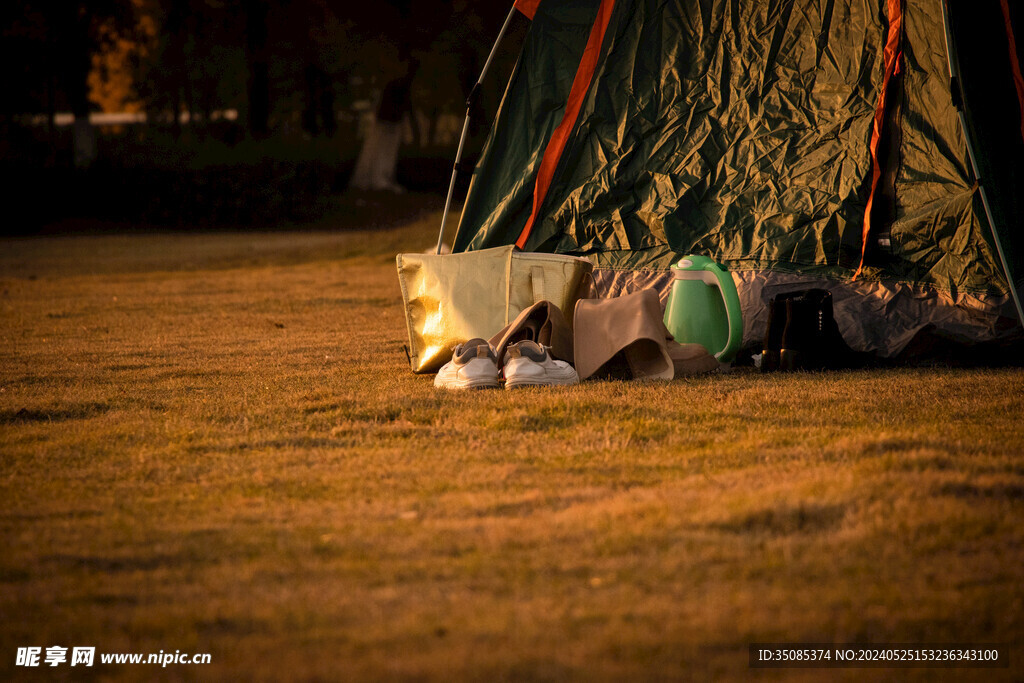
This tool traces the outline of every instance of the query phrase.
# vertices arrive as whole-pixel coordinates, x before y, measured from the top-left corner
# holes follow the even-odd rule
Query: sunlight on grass
[[[431,214],[397,229],[306,233],[65,237],[5,241],[0,249],[0,453],[3,543],[0,603],[6,644],[92,644],[102,651],[211,651],[214,665],[181,677],[246,679],[419,678],[736,678],[748,674],[746,644],[753,641],[1019,642],[1024,636],[1023,370],[930,368],[765,376],[743,370],[649,385],[600,380],[567,389],[442,393],[408,370],[394,253],[429,248],[440,216]],[[130,678],[134,672],[110,667],[101,676]],[[12,650],[0,670],[11,673]]]

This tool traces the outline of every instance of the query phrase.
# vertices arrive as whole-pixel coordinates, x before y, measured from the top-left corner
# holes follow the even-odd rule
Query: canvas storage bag
[[[473,338],[490,338],[515,319],[524,310],[539,301],[550,301],[564,311],[572,311],[581,294],[592,280],[592,263],[585,258],[549,253],[523,252],[512,245],[455,254],[398,254],[396,261],[409,339],[408,352],[413,373],[435,372],[450,359],[456,345]]]

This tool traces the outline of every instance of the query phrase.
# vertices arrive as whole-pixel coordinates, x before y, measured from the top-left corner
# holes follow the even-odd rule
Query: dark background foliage
[[[326,199],[344,190],[386,84],[411,72],[411,87],[396,180],[412,192],[445,192],[468,94],[512,3],[391,0],[360,4],[345,0],[13,0],[0,7],[0,55],[6,66],[7,93],[0,101],[0,169],[8,179],[8,232],[39,232],[78,217],[179,228],[258,226],[304,221],[320,216]],[[488,79],[467,147],[470,161],[480,147],[511,70],[525,22],[517,22]],[[84,159],[76,153],[81,138],[93,140],[92,153]]]

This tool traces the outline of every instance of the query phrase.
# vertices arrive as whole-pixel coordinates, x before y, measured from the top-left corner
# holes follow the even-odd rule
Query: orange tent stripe
[[[887,38],[884,50],[884,76],[878,103],[873,120],[872,134],[869,146],[872,162],[872,182],[865,209],[863,224],[861,260],[852,279],[856,279],[862,273],[871,226],[870,218],[874,199],[882,172],[878,151],[887,103],[887,90],[892,77],[897,72],[901,56],[900,47],[903,17],[902,0],[887,0],[889,23]]]
[[[1008,0],[1001,0],[1001,8],[1004,19],[1006,33],[1008,41],[1010,64],[1013,77],[1020,106],[1021,120],[1021,128],[1022,138],[1024,138],[1024,76],[1022,76],[1021,67],[1018,58],[1016,42],[1010,17]]]
[[[523,248],[532,231],[541,207],[554,175],[554,171],[563,152],[579,115],[585,97],[597,67],[606,30],[609,24],[615,0],[601,0],[596,19],[593,25],[569,94],[563,118],[553,133],[545,149],[535,182],[532,211],[516,243],[519,248]]]
[[[532,21],[534,17],[541,0],[515,0],[514,4],[514,8],[520,12]]]

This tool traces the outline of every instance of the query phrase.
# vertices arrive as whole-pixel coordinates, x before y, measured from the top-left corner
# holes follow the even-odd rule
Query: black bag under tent
[[[475,170],[453,246],[455,252],[515,244],[524,249],[585,256],[594,262],[599,295],[614,296],[648,286],[668,295],[671,264],[687,253],[707,255],[728,267],[736,282],[744,312],[744,344],[754,348],[764,337],[770,299],[789,290],[819,288],[832,292],[836,322],[852,349],[892,358],[923,334],[969,345],[1020,339],[1024,280],[1024,80],[1021,76],[1024,6],[1007,0],[518,0],[514,9],[532,22]]]

